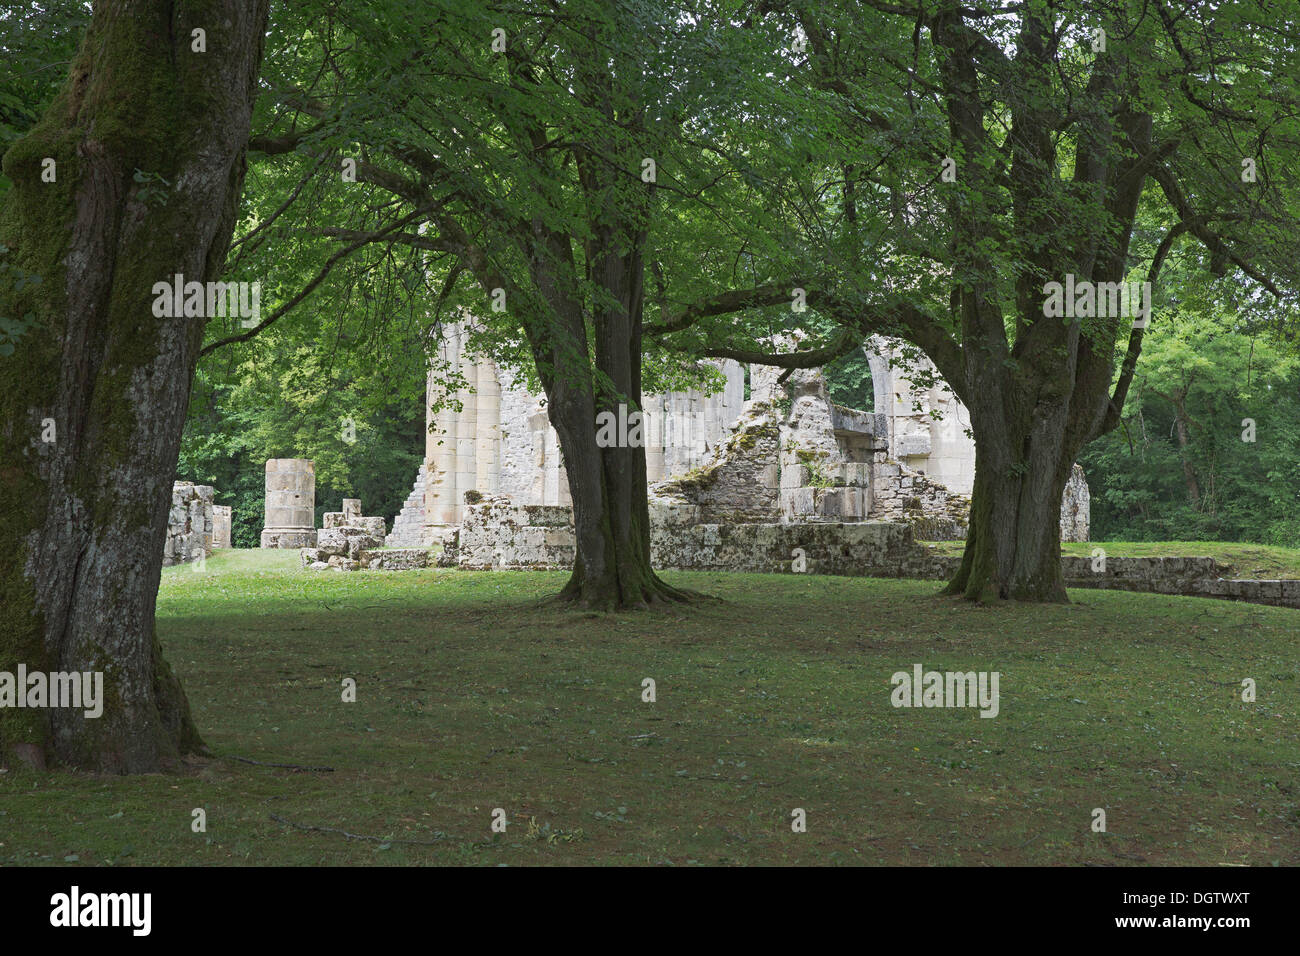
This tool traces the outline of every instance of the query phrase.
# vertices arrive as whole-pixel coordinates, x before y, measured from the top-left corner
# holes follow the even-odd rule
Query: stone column
[[[213,548],[232,548],[232,506],[213,505]]]
[[[475,475],[473,488],[486,496],[497,492],[500,456],[501,387],[496,366],[490,359],[484,359],[477,369],[477,393],[476,397],[477,419],[475,434]]]
[[[271,459],[266,462],[265,489],[265,526],[261,534],[261,548],[291,548],[314,547],[316,543],[316,532],[314,526],[314,461],[305,459]]]
[[[445,405],[435,413],[431,409],[430,399],[435,388],[431,372],[426,393],[426,416],[430,426],[426,439],[425,540],[434,540],[439,529],[458,523],[455,458],[458,439],[459,413],[452,407]],[[448,326],[442,348],[444,361],[452,372],[460,368],[460,326]],[[457,396],[449,396],[453,401]]]
[[[468,360],[462,351],[461,366],[468,386],[458,394],[462,408],[458,416],[451,503],[452,524],[461,524],[464,505],[463,495],[466,491],[473,490],[477,475],[475,460],[477,451],[478,423],[477,369],[468,365]]]

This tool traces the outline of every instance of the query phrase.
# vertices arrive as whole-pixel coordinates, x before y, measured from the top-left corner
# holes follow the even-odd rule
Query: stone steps
[[[394,518],[391,531],[385,539],[385,546],[391,548],[419,548],[423,545],[424,521],[425,470],[422,465],[419,470],[411,493],[405,501],[398,515]]]

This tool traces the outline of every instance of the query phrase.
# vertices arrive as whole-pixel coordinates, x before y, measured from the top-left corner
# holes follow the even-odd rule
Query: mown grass
[[[1219,542],[1138,542],[1115,541],[1105,542],[1062,543],[1062,552],[1067,555],[1090,556],[1094,549],[1101,548],[1110,556],[1135,557],[1156,557],[1185,556],[1212,557],[1230,569],[1230,576],[1236,578],[1273,579],[1300,579],[1300,548],[1288,548],[1245,543]],[[926,542],[945,553],[961,554],[965,543],[957,541]]]
[[[184,567],[165,570],[159,604],[160,636],[215,758],[194,760],[182,774],[123,778],[13,770],[0,775],[0,862],[11,864],[780,864],[1300,864],[1300,612],[1272,607],[1118,592],[1075,591],[1072,606],[980,608],[936,596],[936,583],[788,575],[668,574],[667,579],[717,598],[676,612],[598,616],[542,604],[566,579],[558,573],[301,572],[294,553],[220,552],[201,574]],[[917,663],[936,670],[1000,671],[1001,713],[983,720],[976,710],[894,709],[889,677]],[[233,754],[263,762],[332,767],[334,772],[300,772],[231,761]],[[1259,685],[1255,704],[1240,700],[1240,682],[1249,676]],[[806,809],[808,832],[791,833],[790,812]],[[342,703],[340,681],[357,680],[357,703]],[[341,829],[376,841],[294,828],[291,824]],[[511,822],[505,835],[489,831],[497,806]],[[207,833],[191,832],[192,809],[206,809]],[[1094,807],[1107,811],[1107,833],[1091,832]],[[656,680],[657,703],[641,702],[645,677]]]

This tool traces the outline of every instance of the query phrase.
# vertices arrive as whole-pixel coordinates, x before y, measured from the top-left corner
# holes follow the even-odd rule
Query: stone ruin
[[[233,511],[231,506],[213,505],[213,547],[228,549],[232,547],[232,529]]]
[[[310,547],[316,545],[316,532],[314,527],[315,490],[314,461],[305,459],[269,459],[265,466],[265,525],[261,533],[260,544],[261,548],[295,548]]]
[[[872,372],[874,412],[866,412],[831,403],[821,371],[749,366],[750,400],[745,400],[745,369],[733,361],[716,363],[725,385],[715,395],[696,390],[642,396],[648,483],[668,483],[658,493],[699,503],[705,516],[720,521],[896,521],[908,524],[920,540],[964,538],[974,477],[974,443],[968,434],[969,414],[922,355],[897,340],[873,336],[863,348]],[[426,458],[386,542],[389,547],[418,548],[448,543],[468,516],[466,495],[492,499],[503,495],[520,507],[571,505],[558,439],[546,416],[544,396],[531,392],[490,358],[469,353],[472,316],[448,326],[440,345],[442,360],[467,383],[434,412],[440,379],[431,371],[428,382]],[[1062,540],[1087,540],[1088,494],[1081,470],[1077,468],[1063,500]],[[782,339],[775,347],[788,348],[795,343]]]
[[[845,408],[830,401],[823,376],[817,370],[793,371],[782,384],[780,370],[757,367],[752,374],[752,396],[737,421],[702,466],[650,485],[651,548],[653,565],[660,568],[750,571],[789,571],[796,559],[828,573],[918,574],[931,568],[934,560],[916,540],[964,540],[971,500],[891,457],[886,416]],[[521,503],[501,494],[483,498],[469,493],[461,525],[449,537],[439,564],[471,569],[535,569],[571,567],[576,549],[570,507]],[[1087,536],[1087,491],[1077,464],[1063,500],[1062,531]]]
[[[341,512],[326,512],[323,516],[323,528],[314,532],[315,546],[300,549],[302,567],[311,570],[334,570],[346,571],[364,569],[405,570],[429,565],[430,557],[427,549],[385,549],[386,523],[382,516],[362,516],[360,499],[343,499]]]
[[[189,481],[177,481],[173,484],[171,508],[169,512],[163,559],[164,567],[205,559],[212,552],[214,545],[214,490],[212,486],[198,485]]]
[[[974,472],[974,445],[966,430],[970,415],[922,357],[895,340],[872,338],[865,349],[872,372],[874,412],[866,412],[832,403],[822,371],[749,366],[749,400],[745,400],[745,370],[735,362],[716,363],[725,385],[715,395],[691,390],[643,397],[645,449],[652,513],[672,527],[898,523],[921,541],[965,538]],[[350,568],[420,564],[419,551],[442,545],[441,565],[508,568],[564,567],[573,561],[571,502],[558,439],[547,418],[544,397],[531,392],[491,360],[469,352],[472,317],[448,326],[440,345],[443,359],[467,384],[434,410],[439,380],[429,372],[426,459],[384,545],[411,553],[404,559],[370,541],[345,543],[336,534],[317,542],[306,564]],[[1062,540],[1087,540],[1088,493],[1081,469],[1076,466],[1063,500]],[[659,548],[665,557],[692,537],[684,530]],[[660,566],[693,566],[690,556],[678,554]],[[271,522],[271,466],[268,462],[268,528]],[[789,349],[793,341],[779,341],[776,348]]]
[[[1060,540],[1064,542],[1086,542],[1090,540],[1090,491],[1082,467],[1075,463],[1064,491],[1060,519]]]
[[[751,371],[752,396],[730,433],[703,465],[681,476],[651,485],[651,497],[698,509],[701,523],[778,523],[893,521],[910,525],[917,536],[936,540],[964,538],[971,501],[890,457],[887,417],[831,403],[823,375],[817,370],[793,370],[783,385],[779,369],[755,366]]]

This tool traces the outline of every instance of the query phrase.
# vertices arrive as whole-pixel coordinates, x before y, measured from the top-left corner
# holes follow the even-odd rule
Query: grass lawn
[[[1108,555],[1127,557],[1158,557],[1183,556],[1212,557],[1231,569],[1230,576],[1236,578],[1267,579],[1300,579],[1300,548],[1287,548],[1244,543],[1220,542],[1119,542],[1062,543],[1062,552],[1067,555],[1090,556],[1094,548],[1102,548]],[[965,542],[958,541],[926,542],[945,553],[961,555]]]
[[[14,769],[0,775],[0,863],[230,864],[845,863],[886,864],[1300,864],[1300,611],[1265,606],[1107,591],[1073,591],[1070,606],[979,608],[935,596],[936,583],[852,578],[670,573],[666,579],[716,598],[674,613],[596,616],[539,604],[566,580],[561,573],[302,572],[295,552],[218,552],[201,574],[184,567],[165,570],[159,603],[160,637],[215,758],[193,760],[184,774],[118,778]],[[975,709],[896,709],[890,705],[890,675],[918,663],[928,670],[1000,671],[1000,715],[984,720]],[[304,772],[235,762],[233,754],[262,762],[332,767],[334,772]],[[490,833],[491,813],[500,806],[511,822],[505,835]],[[1247,676],[1258,683],[1258,701],[1242,703],[1239,684]],[[357,703],[341,702],[340,681],[357,680]],[[807,833],[791,833],[790,812],[807,811]],[[1091,832],[1094,807],[1107,811],[1107,833]],[[191,832],[191,810],[207,812],[207,833]],[[640,700],[645,677],[657,681],[657,703]],[[370,842],[293,823],[374,837]]]

